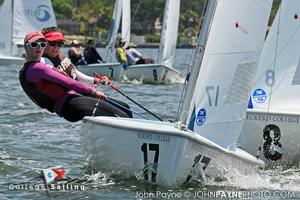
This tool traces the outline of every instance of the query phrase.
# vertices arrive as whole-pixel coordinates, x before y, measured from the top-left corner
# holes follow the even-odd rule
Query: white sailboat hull
[[[107,76],[108,78],[112,80],[119,81],[121,78],[123,74],[123,69],[119,63],[98,63],[96,64],[80,65],[76,67],[79,71],[87,75],[92,76],[95,72],[103,76]]]
[[[167,83],[183,83],[184,80],[182,75],[179,71],[175,70],[175,69],[163,64],[142,64],[138,65],[130,65],[126,72],[126,77],[130,80],[140,80],[144,83],[158,84]]]
[[[295,162],[298,163],[300,162],[300,143],[299,145],[300,137],[299,131],[300,129],[300,116],[299,114],[271,112],[263,112],[248,110],[247,112],[247,116],[239,141],[241,148],[245,150],[253,155],[256,155],[260,146],[261,146],[260,157],[262,159],[268,164],[274,165],[274,163],[282,164],[291,165]],[[271,149],[273,145],[269,146],[268,137],[274,138],[274,131],[276,132],[275,135],[278,139],[275,144],[279,147],[276,149]],[[269,129],[271,132],[267,133]]]
[[[247,117],[240,140],[241,146],[251,153],[256,154],[261,145],[260,158],[269,161],[265,164],[278,165],[299,166],[300,160],[300,136],[299,132],[300,128],[299,80],[300,68],[299,57],[300,45],[299,47],[300,37],[298,14],[300,10],[300,1],[287,0],[282,1],[267,37],[264,45],[255,79],[253,80],[255,84],[252,90],[251,94],[250,104],[252,108],[248,110]]]
[[[20,57],[6,56],[0,56],[0,65],[23,65],[25,63],[25,59]]]
[[[114,170],[120,171],[129,176],[135,176],[140,179],[156,183],[157,184],[167,186],[180,185],[186,182],[200,177],[204,180],[208,177],[222,177],[229,171],[236,170],[247,173],[259,166],[263,167],[265,163],[256,159],[249,154],[239,149],[233,151],[222,148],[199,135],[189,131],[181,131],[175,127],[175,124],[164,122],[157,122],[145,120],[120,118],[102,117],[85,117],[81,130],[81,142],[84,155],[90,165],[93,169],[100,170],[104,172],[110,172]]]

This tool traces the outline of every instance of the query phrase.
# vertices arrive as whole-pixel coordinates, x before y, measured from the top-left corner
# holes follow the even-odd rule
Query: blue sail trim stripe
[[[188,129],[194,132],[194,124],[196,117],[195,110],[195,106],[194,106],[191,117],[190,116],[189,126],[188,124]]]
[[[249,99],[248,105],[248,109],[253,109],[253,105],[251,97]]]

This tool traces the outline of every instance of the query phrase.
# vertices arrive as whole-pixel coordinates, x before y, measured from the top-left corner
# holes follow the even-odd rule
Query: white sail
[[[164,64],[168,66],[172,66],[174,59],[177,37],[179,21],[180,4],[180,0],[166,0],[164,12],[163,26],[162,26],[160,42],[159,52],[158,63],[160,64]]]
[[[2,27],[1,31],[0,44],[0,54],[7,55],[11,55],[11,42],[12,36],[11,38],[12,30],[12,21],[8,19],[12,19],[12,1],[10,0],[5,0],[1,6],[0,9],[0,20],[0,27]]]
[[[269,15],[271,10],[272,0],[263,1],[259,0],[224,0],[218,1],[211,27],[201,67],[199,74],[191,74],[191,76],[198,76],[189,112],[188,119],[190,122],[189,128],[225,148],[234,147],[241,130],[245,117],[247,104],[255,75],[256,69],[263,44]]]
[[[41,31],[43,27],[57,26],[56,20],[52,6],[51,0],[42,0],[44,1],[36,0],[14,0],[13,3],[13,44],[23,44],[23,41],[26,34],[31,31]]]
[[[107,48],[106,57],[106,61],[112,62],[115,59],[113,59],[115,56],[114,51],[115,41],[117,37],[117,34],[119,29],[121,17],[122,11],[122,0],[116,0],[114,5],[114,9],[112,18],[112,22],[111,26],[110,31]]]
[[[191,99],[193,95],[198,76],[193,75],[195,74],[199,74],[205,48],[210,30],[211,23],[214,15],[217,2],[217,0],[210,0],[205,4],[205,8],[202,10],[206,10],[203,14],[205,15],[200,17],[204,19],[200,25],[200,30],[195,51],[192,55],[192,61],[193,61],[190,65],[190,66],[194,66],[189,69],[188,74],[186,79],[186,83],[187,83],[184,89],[183,101],[180,105],[180,109],[178,113],[177,114],[177,120],[183,122],[185,125],[187,121],[188,114],[187,114],[191,104]],[[192,130],[193,130],[193,127],[188,127]],[[193,126],[192,123],[191,126]]]
[[[300,95],[299,91],[300,89],[300,19],[300,1],[288,0],[284,0],[281,5],[274,20],[272,27],[268,36],[262,53],[262,57],[259,64],[257,76],[255,77],[256,82],[251,94],[251,101],[248,107],[260,111],[266,112],[270,111],[282,113],[299,113],[300,111],[299,99]]]
[[[130,0],[123,0],[122,7],[122,25],[121,36],[125,41],[130,42],[130,35],[131,29],[130,31],[131,19],[131,13],[130,4]]]

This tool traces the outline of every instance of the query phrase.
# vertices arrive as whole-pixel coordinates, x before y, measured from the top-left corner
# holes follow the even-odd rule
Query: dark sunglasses
[[[64,46],[64,42],[62,41],[48,41],[48,42],[50,46],[54,46],[58,45],[58,47],[63,47]]]
[[[45,48],[47,46],[47,42],[30,42],[32,43],[27,43],[26,45],[31,47],[32,48],[36,48],[40,46],[40,47]]]

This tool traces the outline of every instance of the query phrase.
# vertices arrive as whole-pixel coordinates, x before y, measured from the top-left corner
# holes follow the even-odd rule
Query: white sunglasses
[[[38,48],[40,45],[41,48],[45,48],[47,46],[47,42],[30,42],[32,43],[27,43],[26,46],[30,46],[32,48]]]

